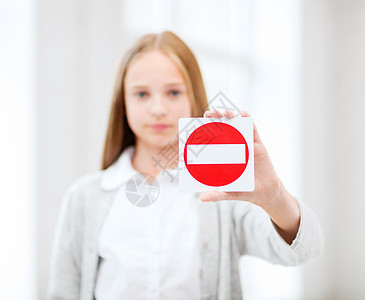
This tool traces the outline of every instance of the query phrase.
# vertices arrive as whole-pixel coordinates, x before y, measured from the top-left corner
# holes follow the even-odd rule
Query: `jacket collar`
[[[122,153],[116,161],[109,167],[105,170],[101,180],[101,186],[103,190],[107,191],[111,191],[117,189],[121,185],[127,182],[130,177],[138,173],[137,171],[133,169],[131,162],[133,156],[135,151],[135,146],[128,146]]]
[[[103,190],[107,191],[111,191],[116,189],[120,186],[124,184],[134,175],[139,174],[133,167],[131,161],[133,156],[135,152],[135,146],[128,146],[114,163],[104,171],[101,181],[101,186]],[[163,181],[178,184],[179,166],[178,166],[173,169],[163,169],[157,176],[159,181]]]

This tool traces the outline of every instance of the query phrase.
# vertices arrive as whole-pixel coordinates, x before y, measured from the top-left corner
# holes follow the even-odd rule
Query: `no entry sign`
[[[185,191],[201,191],[210,190],[233,191],[252,191],[254,187],[253,156],[253,123],[252,118],[247,118],[238,117],[231,119],[191,118],[184,118],[179,120],[179,136],[180,166],[179,180],[181,189]]]

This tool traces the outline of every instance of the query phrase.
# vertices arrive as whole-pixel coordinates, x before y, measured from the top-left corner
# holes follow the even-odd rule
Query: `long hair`
[[[192,109],[191,113],[192,117],[201,117],[204,111],[208,106],[206,93],[200,69],[196,59],[194,55],[187,45],[176,35],[169,31],[165,31],[158,34],[147,34],[141,37],[125,54],[120,65],[115,85],[108,126],[104,146],[101,170],[106,169],[116,161],[125,148],[131,145],[135,145],[135,136],[130,127],[127,121],[125,103],[125,77],[129,66],[131,62],[138,54],[155,50],[159,50],[170,57],[181,71],[183,75]]]

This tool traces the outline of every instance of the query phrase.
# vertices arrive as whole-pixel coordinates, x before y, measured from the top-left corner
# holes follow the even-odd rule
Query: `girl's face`
[[[178,128],[178,118],[191,117],[191,107],[186,87],[183,76],[178,68],[168,56],[159,51],[155,50],[141,54],[134,58],[130,64],[125,77],[125,99],[127,120],[129,125],[136,137],[136,144],[156,148],[162,148],[170,142],[174,144],[177,142]]]

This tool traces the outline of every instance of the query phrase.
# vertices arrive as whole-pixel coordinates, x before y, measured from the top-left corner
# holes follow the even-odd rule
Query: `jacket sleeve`
[[[240,255],[253,255],[264,259],[274,264],[279,264],[289,266],[299,265],[317,257],[323,252],[323,237],[320,224],[315,214],[304,203],[298,202],[300,210],[300,223],[298,232],[296,237],[290,245],[284,240],[276,230],[274,225],[269,216],[263,209],[250,203],[240,202],[236,202],[233,211],[233,217],[235,232],[240,251]]]
[[[77,203],[74,188],[70,187],[66,192],[62,201],[60,213],[58,217],[53,244],[49,282],[47,293],[47,300],[64,300],[79,299],[80,287],[80,246],[78,242],[76,223],[77,213]]]

